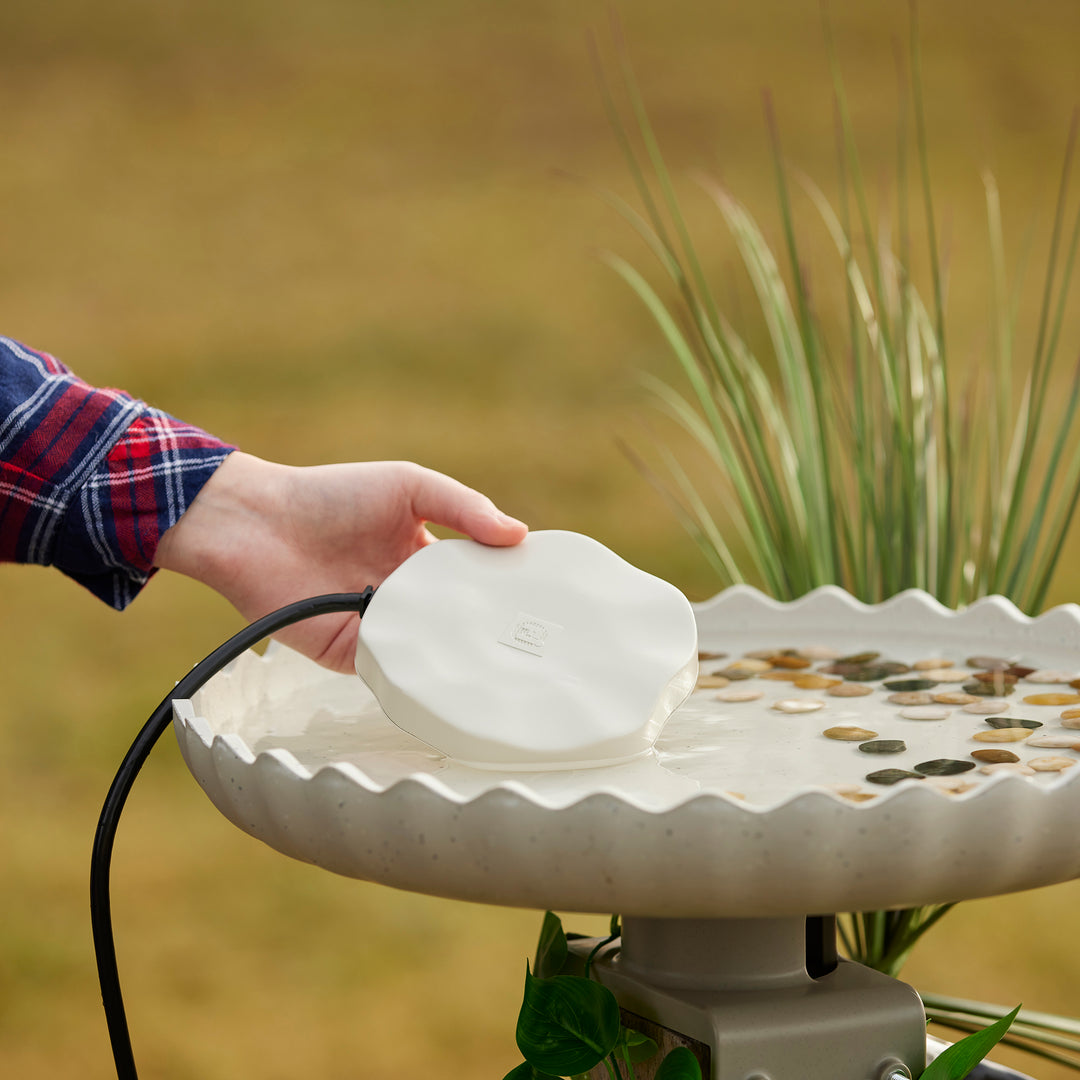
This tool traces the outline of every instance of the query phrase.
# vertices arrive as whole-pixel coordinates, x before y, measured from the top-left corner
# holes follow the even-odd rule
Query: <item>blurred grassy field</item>
[[[592,254],[607,246],[646,263],[632,236],[586,189],[553,175],[558,168],[630,195],[586,59],[585,30],[606,25],[603,6],[573,3],[178,0],[53,1],[0,7],[5,59],[0,68],[0,330],[59,355],[92,381],[124,387],[261,455],[293,462],[411,457],[480,488],[533,526],[580,529],[701,598],[716,588],[688,540],[618,449],[616,437],[638,439],[635,373],[671,371],[657,335],[635,301]],[[239,833],[208,805],[170,743],[156,752],[134,794],[118,842],[114,889],[120,956],[137,1056],[145,1076],[174,1080],[501,1076],[516,1060],[513,1037],[523,959],[532,949],[538,914],[461,905],[350,882],[286,860]],[[92,963],[86,901],[87,862],[94,822],[108,783],[137,726],[177,676],[240,624],[226,604],[188,582],[160,579],[121,617],[48,570],[2,566],[4,689],[0,713],[0,1077],[97,1080],[111,1071]],[[987,348],[987,255],[980,170],[991,167],[1002,189],[1011,254],[1032,229],[1031,286],[1021,303],[1021,346],[1030,348],[1038,275],[1070,113],[1080,99],[1080,8],[1070,0],[947,2],[923,5],[923,46],[935,183],[951,267],[949,307],[956,352],[975,365]],[[833,175],[832,106],[816,1],[625,0],[619,6],[645,94],[677,176],[701,167],[720,175],[779,239],[759,92],[772,89],[789,157],[829,187]],[[965,906],[928,939],[907,974],[927,989],[1053,1011],[1080,1013],[1080,950],[1073,920],[1080,894],[1075,884]],[[895,41],[906,36],[904,5],[832,0],[830,8],[870,180],[888,204],[895,137]],[[735,303],[751,303],[719,221],[688,179],[683,190],[711,272]],[[1051,599],[1080,600],[1075,543]],[[829,273],[822,237],[811,229],[811,264]],[[1075,356],[1080,319],[1071,306],[1064,349]]]

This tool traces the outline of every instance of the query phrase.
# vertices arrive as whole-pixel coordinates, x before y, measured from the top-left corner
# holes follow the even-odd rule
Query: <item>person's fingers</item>
[[[500,546],[513,545],[523,540],[529,529],[525,524],[501,512],[486,496],[443,474],[420,467],[416,475],[412,499],[413,512],[420,519],[449,527],[483,543]]]

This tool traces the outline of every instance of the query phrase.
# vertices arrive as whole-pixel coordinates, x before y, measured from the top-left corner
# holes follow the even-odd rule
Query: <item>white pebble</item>
[[[924,721],[938,721],[947,719],[952,710],[938,706],[929,705],[927,706],[914,706],[901,709],[899,715],[906,719]]]
[[[979,771],[985,774],[993,774],[1001,772],[1010,773],[1014,773],[1022,775],[1035,775],[1035,770],[1022,762],[1005,762],[981,765]]]
[[[825,703],[820,701],[810,700],[788,699],[784,699],[776,702],[772,705],[772,709],[791,714],[807,713],[819,710],[824,707]]]
[[[960,683],[969,681],[973,678],[971,673],[953,668],[935,669],[920,671],[919,677],[933,680],[939,683]]]
[[[733,687],[731,688],[722,690],[714,695],[715,700],[731,703],[740,702],[748,702],[756,700],[763,696],[763,691]]]
[[[1043,756],[1030,759],[1025,763],[1034,770],[1040,772],[1056,772],[1061,771],[1076,764],[1075,759],[1066,758],[1058,756]]]
[[[1075,717],[1062,717],[1060,722],[1062,727],[1069,729],[1080,729],[1080,716]]]
[[[1080,751],[1080,738],[1070,735],[1050,735],[1035,735],[1027,740],[1027,745],[1042,748],[1066,748]]]
[[[999,698],[984,698],[962,706],[964,712],[974,715],[985,716],[1007,711],[1009,707],[1007,700]]]
[[[1025,677],[1025,681],[1030,683],[1045,684],[1066,684],[1078,676],[1074,673],[1050,669],[1036,670]]]

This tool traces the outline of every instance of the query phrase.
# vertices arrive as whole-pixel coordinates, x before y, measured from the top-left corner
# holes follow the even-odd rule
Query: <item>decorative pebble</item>
[[[1037,729],[1043,726],[1042,722],[1023,718],[994,716],[985,717],[985,722],[995,729],[1014,728],[1026,728],[1032,730]]]
[[[834,648],[818,645],[816,646],[808,646],[800,648],[799,653],[813,661],[820,662],[832,660],[836,659],[839,655],[839,651]]]
[[[938,683],[961,683],[969,680],[973,675],[969,672],[953,668],[942,668],[940,669],[931,669],[922,671],[921,674],[928,679],[931,679]]]
[[[985,716],[1006,711],[1009,707],[1007,702],[1001,699],[992,698],[981,700],[976,700],[968,703],[963,706],[963,711],[968,714]]]
[[[920,773],[897,769],[886,769],[867,774],[865,778],[868,782],[884,785],[892,785],[906,779],[924,780],[924,776]]]
[[[1008,671],[979,671],[974,674],[974,678],[978,681],[994,685],[1012,685],[1018,681],[1018,677],[1007,672]]]
[[[862,787],[858,784],[835,783],[833,784],[822,785],[828,790],[840,795],[851,795],[859,793]]]
[[[743,657],[732,662],[726,670],[746,672],[750,674],[758,674],[772,669],[772,665],[769,661],[759,659]]]
[[[926,781],[928,785],[943,791],[951,795],[957,795],[973,789],[978,786],[973,781],[957,776],[929,776]]]
[[[970,756],[980,762],[992,764],[1020,762],[1020,758],[1014,752],[1003,749],[980,749],[971,752]]]
[[[1049,706],[1063,706],[1080,704],[1080,694],[1054,693],[1044,693],[1026,696],[1023,700],[1026,704]]]
[[[1027,666],[1013,664],[1005,670],[1006,674],[1014,675],[1020,679],[1025,679],[1037,669]]]
[[[1080,729],[1080,715],[1074,716],[1068,716],[1063,712],[1060,722],[1062,727],[1069,729]]]
[[[878,658],[881,654],[876,651],[865,651],[845,656],[839,657],[837,662],[843,664],[864,665]]]
[[[870,730],[852,726],[836,726],[824,730],[823,735],[828,738],[839,741],[847,741],[860,742],[875,738],[878,733]]]
[[[883,665],[865,665],[848,670],[843,677],[849,681],[866,682],[877,682],[895,673]]]
[[[797,655],[783,654],[772,656],[771,662],[773,666],[786,669],[795,670],[805,669],[810,667],[812,662],[810,659]]]
[[[948,776],[967,772],[975,768],[975,762],[955,759],[941,758],[943,759],[934,759],[914,765],[915,771],[928,776]]]
[[[1006,659],[996,657],[979,655],[971,657],[966,661],[967,666],[978,669],[989,670],[1006,670],[1010,665],[1010,661]]]
[[[716,700],[728,703],[737,703],[754,701],[762,697],[763,691],[751,689],[733,687],[729,689],[723,690],[715,695]]]
[[[1074,688],[1080,690],[1080,678],[1070,680],[1069,685]]]
[[[1080,751],[1080,738],[1070,735],[1059,735],[1045,734],[1033,736],[1028,740],[1028,745],[1041,748],[1066,748]]]
[[[934,703],[934,699],[932,695],[925,691],[905,691],[890,694],[887,699],[890,703],[902,706],[915,706],[930,705]]]
[[[1026,763],[1029,767],[1037,772],[1058,772],[1076,765],[1077,760],[1058,756],[1042,756],[1029,759]]]
[[[1071,684],[1072,680],[1076,677],[1074,672],[1065,672],[1060,670],[1040,669],[1025,675],[1025,681],[1040,684]]]
[[[792,682],[800,676],[798,671],[778,669],[764,672],[757,676],[762,679],[767,680]]]
[[[966,683],[962,687],[963,691],[976,696],[986,697],[1001,696],[1011,694],[1014,692],[1015,687],[1011,685],[1004,685],[998,686],[975,681]]]
[[[971,737],[976,741],[988,743],[1007,743],[1024,741],[1032,734],[1027,728],[1006,728],[1002,729],[978,731]]]
[[[843,680],[837,678],[824,675],[812,674],[805,674],[797,676],[793,681],[793,685],[801,689],[824,689],[841,684]]]
[[[698,675],[698,677],[696,685],[698,689],[703,689],[712,688],[716,689],[728,686],[731,682],[727,677],[720,675],[708,674]]]
[[[1061,714],[1061,720],[1080,719],[1080,708],[1067,708]]]
[[[913,669],[919,671],[941,670],[948,669],[953,667],[953,661],[945,659],[924,659],[916,661],[912,664]]]
[[[754,660],[771,661],[772,657],[778,654],[776,648],[765,648],[747,651],[742,654],[744,658]]]
[[[947,691],[931,695],[934,702],[947,705],[956,706],[960,706],[980,702],[980,698],[961,691]]]
[[[825,691],[828,695],[836,697],[858,697],[868,695],[873,693],[873,688],[866,685],[854,682],[845,682],[829,688]]]
[[[905,719],[923,721],[937,721],[947,719],[951,713],[949,709],[935,705],[917,706],[900,709],[900,716]]]
[[[901,679],[888,681],[884,683],[884,687],[889,690],[895,692],[905,692],[926,691],[931,689],[938,684],[934,679],[926,678],[919,678],[917,679]]]
[[[716,673],[725,677],[732,681],[741,681],[750,679],[754,677],[755,673],[740,669],[728,667]]]
[[[986,774],[994,774],[999,772],[1012,773],[1023,775],[1035,775],[1035,770],[1021,762],[1016,763],[1005,763],[987,764],[980,766],[979,772]]]
[[[902,740],[875,740],[861,743],[858,748],[862,752],[870,754],[888,754],[901,753],[907,750],[906,745]]]
[[[699,650],[698,655],[699,661],[712,661],[726,658],[728,654],[724,652],[717,652],[713,651]]]
[[[862,792],[854,792],[849,794],[843,794],[842,797],[850,801],[859,803],[869,801],[877,797],[874,793]]]
[[[825,702],[812,700],[790,699],[776,701],[772,706],[772,709],[790,714],[799,714],[817,711],[825,706]]]

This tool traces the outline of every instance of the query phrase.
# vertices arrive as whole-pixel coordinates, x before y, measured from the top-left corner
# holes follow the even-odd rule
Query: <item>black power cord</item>
[[[300,601],[286,606],[254,622],[216,649],[183,677],[152,713],[124,758],[107,795],[99,818],[92,852],[90,882],[91,920],[100,986],[118,1080],[138,1080],[119,981],[111,916],[110,889],[110,867],[115,835],[121,813],[135,779],[160,736],[172,723],[172,700],[190,698],[215,674],[258,642],[292,624],[315,616],[345,612],[365,613],[374,591],[370,586],[361,593],[330,594]]]

